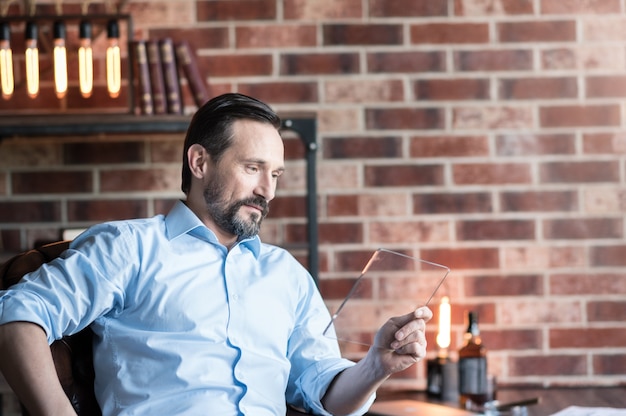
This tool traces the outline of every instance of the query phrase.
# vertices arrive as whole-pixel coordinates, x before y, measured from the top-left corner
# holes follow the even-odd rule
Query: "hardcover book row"
[[[181,81],[185,78],[193,97],[195,105],[199,107],[209,99],[208,88],[199,70],[194,52],[187,41],[174,42],[170,37],[158,40],[154,39],[133,41],[132,46],[135,57],[137,80],[137,103],[141,113],[145,115],[162,114],[183,114],[183,99],[181,91]]]

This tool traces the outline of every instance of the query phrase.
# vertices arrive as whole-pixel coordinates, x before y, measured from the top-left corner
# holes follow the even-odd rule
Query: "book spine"
[[[187,41],[181,41],[176,44],[176,56],[178,64],[185,76],[195,103],[197,107],[201,107],[209,98],[208,88],[207,87],[197,64],[197,57]]]
[[[156,40],[148,40],[146,44],[148,64],[151,84],[153,104],[155,114],[164,114],[168,112],[165,91],[165,87],[163,71],[158,41]]]
[[[182,114],[182,100],[177,67],[172,39],[168,38],[159,41],[166,94],[166,100],[168,109],[168,113],[175,114]]]
[[[146,42],[142,40],[139,40],[132,43],[136,59],[137,79],[138,83],[137,87],[138,95],[138,105],[142,114],[148,115],[152,115],[154,112],[150,80],[150,75],[148,65],[146,46]]]

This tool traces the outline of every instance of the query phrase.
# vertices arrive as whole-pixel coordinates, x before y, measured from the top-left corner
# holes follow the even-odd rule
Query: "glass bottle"
[[[464,346],[458,352],[459,359],[458,364],[459,380],[458,378],[459,394],[459,403],[462,408],[470,409],[476,406],[482,406],[488,399],[487,360],[487,351],[481,340],[478,324],[478,318],[477,313],[470,311],[467,316],[468,320],[468,327],[464,336],[465,340]]]

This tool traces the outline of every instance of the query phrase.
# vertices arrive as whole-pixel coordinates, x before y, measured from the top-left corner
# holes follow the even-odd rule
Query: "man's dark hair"
[[[277,129],[281,127],[281,121],[277,114],[266,104],[254,98],[239,93],[228,93],[213,98],[200,107],[193,117],[187,130],[183,152],[182,180],[181,189],[186,195],[190,189],[191,179],[191,172],[187,159],[187,152],[190,146],[197,143],[205,148],[214,162],[218,162],[225,151],[232,144],[232,124],[238,119],[246,119],[269,123]]]

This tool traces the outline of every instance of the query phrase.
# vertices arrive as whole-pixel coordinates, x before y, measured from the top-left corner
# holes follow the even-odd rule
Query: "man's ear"
[[[204,147],[199,144],[192,144],[189,148],[187,152],[187,160],[192,175],[199,179],[203,179],[207,173],[208,163],[210,157],[206,151]]]

